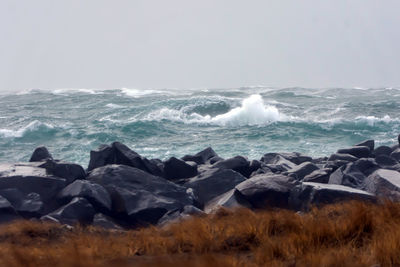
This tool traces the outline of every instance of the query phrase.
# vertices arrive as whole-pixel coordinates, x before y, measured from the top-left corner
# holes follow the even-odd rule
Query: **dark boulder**
[[[150,223],[157,223],[160,218],[168,211],[178,209],[184,206],[193,204],[193,196],[188,192],[186,188],[173,183],[163,178],[152,175],[139,169],[124,165],[109,165],[92,170],[87,179],[104,186],[111,196],[112,202],[112,208],[113,212],[127,217],[132,225],[144,225]]]
[[[230,190],[240,183],[247,179],[239,173],[229,169],[220,169],[214,168],[202,173],[186,182],[184,186],[188,188],[192,188],[197,200],[202,206],[212,199]]]
[[[310,157],[297,152],[293,152],[289,153],[270,153],[264,154],[264,156],[260,160],[268,164],[275,164],[276,159],[275,161],[276,156],[278,156],[282,157],[287,160],[297,165],[305,162],[312,161],[312,158]]]
[[[171,157],[171,158],[164,162],[164,177],[170,180],[177,180],[187,178],[189,178],[197,175],[198,173],[196,164],[191,164],[182,160],[178,159],[174,157]]]
[[[295,166],[295,167],[284,173],[282,174],[287,175],[295,179],[300,181],[301,180],[307,175],[310,174],[314,171],[320,169],[316,165],[310,162],[305,162],[300,164]]]
[[[369,147],[365,146],[354,146],[354,147],[342,149],[340,149],[336,152],[339,154],[349,154],[355,157],[360,158],[367,158],[371,156],[371,151]]]
[[[73,198],[78,197],[82,197],[88,200],[91,204],[96,210],[110,212],[112,203],[111,202],[111,198],[109,194],[106,189],[102,186],[98,184],[85,180],[77,180],[67,186],[57,195],[57,199],[59,202],[64,204],[70,202]]]
[[[390,155],[390,157],[400,162],[400,149],[397,149],[393,151]]]
[[[182,160],[187,161],[193,161],[200,165],[203,164],[204,164],[209,160],[214,157],[219,157],[211,147],[207,147],[207,148],[201,151],[194,155],[184,155],[186,156],[182,157]]]
[[[328,161],[334,161],[338,160],[350,162],[354,162],[354,161],[358,160],[358,158],[350,154],[336,153],[334,154],[333,154],[329,157]]]
[[[39,217],[44,214],[44,205],[39,194],[33,192],[25,195],[25,194],[15,188],[8,188],[0,190],[0,195],[7,199],[9,201],[16,211],[19,214],[25,218]]]
[[[218,156],[215,156],[209,159],[209,161],[210,164],[215,164],[217,162],[224,160],[224,159]]]
[[[362,142],[355,145],[356,146],[365,146],[369,148],[371,152],[374,151],[375,143],[375,141],[373,140],[366,140]]]
[[[86,173],[82,166],[78,165],[78,164],[59,161],[57,160],[51,160],[51,159],[38,166],[46,169],[47,173],[58,177],[66,179],[66,181],[68,184],[78,179],[83,179],[86,177]]]
[[[0,223],[8,223],[12,221],[20,219],[19,215],[16,212],[14,208],[9,201],[5,198],[1,196],[0,197]]]
[[[30,159],[30,162],[36,162],[43,161],[47,159],[53,159],[51,154],[49,152],[47,148],[43,146],[40,146],[35,149]]]
[[[328,161],[323,167],[324,168],[329,168],[333,170],[334,171],[335,171],[339,168],[350,163],[349,161],[341,160],[336,160],[332,161]]]
[[[293,190],[290,197],[290,202],[293,209],[298,210],[309,210],[313,205],[321,206],[327,204],[331,204],[351,200],[355,200],[373,202],[376,200],[374,195],[364,191],[340,185],[326,184],[308,182],[304,182]]]
[[[393,170],[379,169],[366,178],[365,185],[366,183],[366,191],[376,195],[378,198],[388,199],[392,201],[400,201],[400,173]]]
[[[381,155],[385,155],[389,156],[392,152],[392,148],[391,148],[388,146],[380,146],[376,148],[373,152],[373,153],[375,157]]]
[[[250,167],[250,165],[249,161],[245,158],[241,156],[235,156],[235,157],[220,161],[219,161],[214,164],[213,163],[213,168],[224,169],[230,169],[240,173],[241,174],[246,177],[249,177],[252,171]]]
[[[328,183],[329,181],[330,174],[332,173],[332,169],[328,168],[324,168],[326,169],[320,169],[316,170],[309,174],[304,177],[303,182],[307,182],[324,183]]]
[[[356,188],[360,189],[363,188],[364,181],[366,177],[362,172],[351,163],[349,164],[341,167],[331,174],[329,178],[329,184],[333,184],[342,185],[349,187]]]
[[[116,161],[115,156],[115,151],[113,147],[108,145],[100,145],[98,149],[90,151],[90,161],[88,167],[88,171],[90,171],[96,168],[111,164],[115,164]]]
[[[399,163],[397,160],[389,156],[382,154],[375,157],[375,159],[376,163],[383,168],[384,168],[388,166],[393,166]]]
[[[94,215],[93,219],[92,226],[98,227],[106,229],[115,230],[123,230],[123,227],[122,227],[115,222],[114,219],[108,216],[101,213],[98,213]]]
[[[50,213],[46,215],[41,218],[43,220],[53,221],[57,221],[63,224],[73,225],[76,224],[88,224],[92,223],[95,211],[91,204],[84,198],[78,197],[72,199],[69,203]]]
[[[273,158],[271,158],[267,160],[263,156],[264,160],[262,159],[261,161],[265,163],[266,165],[272,172],[277,173],[288,171],[296,166],[296,164],[289,160],[285,158],[278,154]]]
[[[199,216],[204,215],[204,212],[194,206],[190,205],[186,206],[181,209],[167,212],[159,221],[157,225],[164,226],[171,223],[175,223],[185,219],[187,219],[193,216]]]
[[[221,208],[229,208],[229,209],[245,207],[247,208],[251,208],[251,204],[246,200],[244,198],[239,192],[238,190],[234,188],[227,192],[213,199],[206,203],[204,210],[206,213],[210,213],[215,211]]]
[[[262,174],[253,177],[239,184],[235,187],[239,192],[241,197],[250,203],[252,207],[257,209],[280,208],[289,208],[289,198],[291,190],[296,186],[299,182],[290,177],[282,175],[274,174]]]

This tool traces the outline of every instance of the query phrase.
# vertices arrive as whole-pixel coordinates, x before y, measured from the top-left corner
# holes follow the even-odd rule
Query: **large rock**
[[[274,174],[260,174],[262,175],[257,175],[241,183],[235,187],[243,198],[250,203],[252,207],[257,209],[276,208],[289,208],[289,198],[291,190],[296,186],[299,182],[290,177],[282,175]]]
[[[375,202],[375,197],[373,194],[357,189],[347,187],[341,185],[325,184],[308,182],[304,182],[293,190],[290,198],[290,202],[293,209],[300,210],[307,210],[314,205],[320,206],[327,204],[331,204],[339,202],[351,200],[368,201]]]
[[[390,154],[390,157],[400,162],[400,149],[399,148],[395,150]]]
[[[374,150],[375,145],[375,141],[373,140],[366,140],[362,142],[355,145],[356,146],[365,146],[369,148],[371,152]]]
[[[30,159],[30,162],[36,162],[43,161],[47,159],[53,159],[52,156],[49,152],[46,147],[42,146],[40,146],[35,149]]]
[[[273,157],[271,155],[275,153],[268,153],[270,154],[265,154],[261,160],[261,161],[265,163],[268,168],[272,170],[272,172],[284,172],[294,168],[297,164],[287,159],[281,155],[277,154]]]
[[[207,147],[207,148],[201,151],[194,155],[184,155],[186,156],[182,157],[182,160],[187,161],[191,161],[195,162],[200,165],[205,163],[212,158],[217,157],[219,157],[211,147]]]
[[[82,166],[78,165],[78,164],[66,162],[55,160],[48,159],[42,164],[38,166],[44,168],[45,168],[48,174],[49,174],[66,179],[66,183],[71,183],[76,180],[79,179],[84,179],[86,175],[86,173]]]
[[[193,204],[193,196],[187,190],[187,188],[177,185],[163,178],[152,175],[139,169],[123,165],[109,165],[92,170],[87,179],[104,186],[111,195],[113,212],[127,216],[133,225],[139,224],[156,223],[167,211],[179,209],[184,206]]]
[[[286,172],[284,174],[289,176],[295,179],[300,181],[301,180],[307,175],[311,174],[314,171],[320,169],[316,165],[310,162],[305,162],[298,165]]]
[[[224,169],[230,169],[240,173],[241,174],[246,177],[249,177],[252,171],[249,161],[245,158],[241,156],[235,156],[235,157],[220,161],[219,161],[214,164],[213,163],[213,168]]]
[[[193,189],[194,194],[198,202],[203,205],[212,199],[230,190],[240,183],[246,180],[246,178],[240,174],[232,170],[228,169],[211,169],[204,172],[186,182],[183,186]]]
[[[26,195],[22,193],[22,192],[15,188],[8,188],[0,190],[0,195],[7,199],[15,209],[17,213],[26,218],[39,217],[44,214],[44,204],[41,200],[41,198],[39,194],[33,192]]]
[[[366,190],[371,193],[375,194],[377,197],[394,201],[400,201],[400,173],[393,170],[379,169],[366,178],[365,185],[366,183]]]
[[[1,196],[0,197],[0,223],[7,223],[15,220],[20,219],[14,208],[9,201],[5,198]]]
[[[98,184],[85,180],[77,180],[70,184],[61,191],[57,196],[57,200],[64,204],[70,202],[73,198],[78,197],[82,197],[88,200],[96,210],[110,212],[111,210],[112,204],[110,195],[104,187]]]
[[[353,162],[357,160],[358,160],[358,158],[350,154],[336,153],[334,154],[333,154],[329,157],[328,161],[333,161],[340,160],[349,162]]]
[[[63,224],[73,225],[76,224],[88,224],[92,223],[95,211],[91,204],[84,198],[77,197],[73,199],[69,203],[63,206],[58,209],[43,217],[42,216],[42,220],[57,221]]]
[[[19,163],[14,164],[0,164],[0,189],[15,188],[25,194],[28,194],[32,192],[38,193],[43,201],[51,200],[66,184],[66,180],[47,173],[46,169],[34,166],[34,165]]]
[[[350,148],[340,149],[337,152],[337,153],[342,154],[349,154],[354,156],[358,158],[366,158],[370,157],[371,153],[371,151],[369,147],[365,146],[355,146]]]
[[[385,155],[389,156],[392,152],[392,148],[388,146],[380,146],[376,148],[373,152],[373,154],[376,156],[374,157],[381,155]]]
[[[98,227],[106,229],[115,230],[123,230],[123,229],[119,224],[114,221],[114,219],[108,216],[101,213],[96,213],[98,214],[95,214],[93,219],[92,226]]]
[[[260,160],[268,164],[276,164],[275,161],[276,156],[278,156],[282,157],[287,160],[297,165],[305,162],[312,161],[312,158],[310,157],[297,152],[293,152],[289,153],[270,153],[264,154],[264,156]]]
[[[210,213],[215,211],[221,208],[227,208],[231,209],[244,207],[249,208],[251,208],[251,204],[246,200],[244,198],[239,192],[238,190],[234,188],[227,192],[213,199],[206,203],[204,210],[206,213]]]
[[[175,223],[185,219],[187,219],[195,215],[199,216],[204,214],[204,212],[194,206],[190,205],[183,207],[182,209],[170,211],[163,216],[159,221],[158,223],[160,226],[164,226],[171,223]]]
[[[304,177],[303,182],[307,182],[324,183],[328,183],[329,181],[330,174],[332,173],[332,169],[328,168],[324,168],[326,169],[320,169],[316,170],[309,174]]]
[[[163,171],[157,163],[141,156],[137,153],[128,148],[127,146],[119,142],[115,142],[110,145],[112,146],[104,145],[100,146],[97,150],[92,150],[90,153],[90,160],[88,168],[88,172],[96,168],[112,164],[126,165],[140,169],[154,175],[159,176],[163,176]]]
[[[171,158],[164,162],[164,177],[170,180],[175,180],[193,177],[197,175],[198,174],[197,169],[197,165],[193,164],[194,165],[191,165],[182,160],[178,159],[174,157],[171,157]]]

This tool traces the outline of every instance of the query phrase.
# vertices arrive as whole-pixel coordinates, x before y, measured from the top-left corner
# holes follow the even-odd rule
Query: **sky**
[[[103,89],[122,88],[224,88],[260,85],[278,87],[400,87],[400,1],[394,0],[204,0],[71,0],[65,1],[43,0],[0,0],[0,90],[17,90],[33,88],[99,88]]]

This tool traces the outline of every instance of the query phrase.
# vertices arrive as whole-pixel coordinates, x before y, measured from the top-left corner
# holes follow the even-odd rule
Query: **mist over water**
[[[87,165],[89,158],[89,151],[101,144],[120,140],[137,152],[147,157],[165,159],[172,156],[180,157],[186,154],[193,154],[208,146],[212,146],[221,157],[228,157],[240,154],[258,160],[265,152],[298,151],[314,156],[324,156],[334,152],[339,148],[349,146],[369,138],[375,139],[378,145],[389,145],[395,143],[400,130],[400,88],[384,88],[366,89],[360,88],[342,89],[271,88],[261,86],[228,89],[146,90],[124,88],[109,90],[83,89],[61,89],[47,90],[35,89],[0,95],[0,162],[27,161],[36,146],[45,145],[56,158]]]

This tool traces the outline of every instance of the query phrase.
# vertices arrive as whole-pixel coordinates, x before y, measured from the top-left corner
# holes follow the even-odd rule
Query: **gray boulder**
[[[310,157],[297,152],[293,152],[289,153],[270,153],[264,154],[264,156],[260,160],[268,164],[274,164],[276,156],[279,156],[297,165],[305,162],[312,161],[312,158]]]
[[[389,156],[382,154],[375,157],[375,159],[376,163],[383,168],[390,166],[393,166],[400,163],[395,159]]]
[[[186,156],[182,157],[182,160],[187,161],[193,161],[200,165],[205,163],[212,158],[217,157],[219,157],[211,147],[207,147],[207,148],[201,151],[194,155],[184,155]]]
[[[45,208],[43,203],[39,194],[33,192],[28,194],[25,194],[15,188],[9,188],[0,190],[0,195],[7,199],[15,209],[17,213],[26,218],[39,217],[44,214],[44,210]]]
[[[369,147],[365,146],[354,146],[354,147],[342,149],[340,149],[336,152],[339,154],[349,154],[355,156],[353,157],[362,158],[367,158],[371,156],[371,152]]]
[[[106,229],[115,230],[123,230],[123,228],[115,222],[113,218],[110,217],[101,213],[96,213],[93,218],[92,226],[98,227]]]
[[[294,168],[296,165],[296,164],[289,160],[283,157],[282,155],[278,154],[276,155],[272,158],[266,158],[267,153],[266,156],[265,154],[261,160],[261,161],[265,163],[266,165],[271,171],[275,173],[278,172],[284,172]]]
[[[8,223],[12,221],[20,219],[19,215],[16,212],[14,208],[9,201],[5,198],[1,196],[0,197],[0,223]]]
[[[278,208],[289,208],[289,198],[291,190],[296,186],[299,182],[290,177],[282,175],[274,174],[262,174],[253,177],[239,184],[235,187],[239,192],[241,197],[250,203],[252,207],[257,209]]]
[[[213,163],[213,168],[224,169],[230,169],[235,171],[241,174],[246,177],[249,177],[252,171],[250,168],[250,165],[249,161],[245,158],[241,156],[235,156],[235,157],[224,160],[219,161],[214,164]]]
[[[336,153],[334,154],[333,154],[329,157],[328,161],[333,161],[340,160],[349,162],[353,162],[357,160],[358,160],[358,158],[350,154]]]
[[[84,179],[86,175],[86,173],[82,166],[79,165],[74,163],[65,162],[56,160],[48,159],[42,164],[38,166],[44,168],[45,168],[48,174],[49,174],[62,178],[66,179],[66,181],[68,184],[78,179]]]
[[[373,152],[373,154],[376,156],[374,157],[381,155],[385,155],[389,156],[392,152],[392,148],[388,146],[380,146],[376,148]]]
[[[37,162],[42,161],[48,159],[53,159],[51,154],[49,152],[46,147],[42,146],[36,148],[31,156],[30,161],[31,162]]]
[[[369,148],[371,152],[374,151],[375,143],[375,141],[373,140],[366,140],[362,142],[355,145],[356,146],[365,146]]]
[[[304,177],[303,182],[307,182],[324,183],[328,183],[329,181],[330,174],[332,173],[332,169],[328,168],[324,168],[326,169],[320,169],[316,170],[309,174]]]
[[[176,180],[193,177],[197,175],[198,173],[196,164],[191,164],[179,159],[175,158],[176,157],[171,157],[171,158],[164,162],[164,177],[170,180]]]
[[[199,174],[198,176],[192,178],[187,182],[183,184],[185,187],[193,189],[193,192],[196,197],[196,199],[199,203],[202,206],[212,199],[230,190],[240,183],[247,179],[239,173],[229,169],[220,169],[214,168]]]
[[[73,225],[76,224],[88,224],[92,223],[95,211],[91,204],[84,198],[77,197],[73,199],[69,203],[50,213],[46,215],[41,218],[43,220],[59,222],[63,224]]]
[[[163,226],[164,226],[171,223],[175,223],[185,219],[187,219],[195,215],[200,216],[200,215],[204,215],[204,212],[194,206],[190,205],[188,205],[178,210],[170,211],[167,213],[159,220],[158,225]]]
[[[289,176],[295,179],[300,181],[301,180],[307,175],[311,174],[314,171],[320,169],[316,165],[310,162],[305,162],[298,165],[286,172],[284,174]]]
[[[104,187],[98,184],[85,180],[77,180],[70,184],[63,189],[57,196],[57,200],[61,203],[66,203],[70,202],[73,198],[78,197],[82,197],[88,200],[91,204],[96,210],[110,212],[111,210],[112,204],[110,195]]]
[[[390,155],[390,157],[398,161],[400,161],[400,149],[397,149],[393,151]]]
[[[379,169],[366,178],[365,185],[366,183],[366,191],[375,194],[378,198],[388,199],[392,201],[400,201],[400,173],[393,170]]]
[[[206,203],[204,210],[206,213],[210,213],[215,211],[221,208],[227,208],[231,209],[238,208],[242,207],[251,208],[251,204],[246,200],[244,198],[239,192],[238,190],[234,188],[227,192],[213,199]]]

